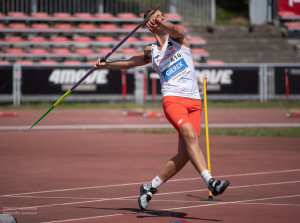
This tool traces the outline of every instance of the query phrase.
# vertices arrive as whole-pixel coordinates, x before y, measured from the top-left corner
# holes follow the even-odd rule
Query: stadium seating
[[[80,12],[72,14],[65,12],[56,12],[51,15],[45,12],[35,12],[28,15],[22,12],[10,12],[6,15],[0,13],[0,21],[3,17],[7,22],[0,23],[0,33],[4,34],[0,41],[0,45],[5,53],[1,56],[9,62],[34,60],[43,64],[55,64],[62,61],[73,62],[75,58],[88,63],[95,63],[97,58],[105,55],[132,30],[136,27],[137,23],[142,20],[142,13],[138,16],[132,13],[125,12],[114,15],[110,13],[97,13],[93,14],[85,12]],[[147,30],[142,27],[124,43],[123,48],[114,53],[111,57],[120,58],[125,58],[136,53],[143,47],[148,44],[156,41],[155,37]],[[192,47],[193,56],[197,61],[204,57],[208,57],[209,53],[198,46],[206,44],[206,40],[199,36],[190,36],[188,39]],[[175,13],[165,13],[166,18],[170,21],[180,22],[184,18],[180,15]],[[186,31],[189,29],[181,24],[176,24]],[[18,18],[16,21],[12,18]]]

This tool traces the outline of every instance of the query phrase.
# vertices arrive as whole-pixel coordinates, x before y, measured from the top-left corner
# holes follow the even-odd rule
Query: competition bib
[[[180,51],[176,53],[175,54],[175,55],[165,60],[161,60],[159,66],[161,68],[162,72],[161,72],[164,77],[166,80],[168,82],[172,80],[175,80],[181,77],[190,70],[186,62],[182,56]]]

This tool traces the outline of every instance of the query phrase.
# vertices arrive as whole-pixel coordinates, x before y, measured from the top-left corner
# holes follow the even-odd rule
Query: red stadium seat
[[[49,41],[56,42],[69,42],[70,40],[65,36],[51,36],[49,39]]]
[[[209,52],[204,49],[200,48],[191,48],[191,52],[192,54],[196,54],[202,56],[209,56]]]
[[[98,18],[105,19],[111,19],[116,17],[114,16],[110,13],[96,13],[94,16]]]
[[[224,61],[220,60],[207,60],[206,63],[210,65],[224,65],[225,64]]]
[[[278,15],[281,17],[299,17],[300,15],[300,11],[299,14],[294,13],[296,12],[288,11],[281,11],[277,13],[279,14]]]
[[[119,28],[117,25],[113,24],[100,24],[99,28],[109,30],[118,30]]]
[[[205,44],[207,42],[206,39],[203,38],[199,36],[191,36],[187,38],[188,40],[188,41],[196,43],[200,43]]]
[[[184,18],[182,16],[176,13],[164,13],[164,14],[167,20],[168,19],[176,19],[181,20]]]
[[[120,50],[121,53],[125,54],[134,55],[132,54],[136,54],[139,52],[134,48],[124,48]]]
[[[48,25],[50,24],[44,23],[34,23],[36,24],[32,24],[32,28],[35,29],[44,30],[48,30],[52,28]]]
[[[27,40],[29,41],[36,42],[45,42],[48,40],[43,36],[28,36]]]
[[[27,15],[23,12],[8,12],[8,14],[7,14],[9,17],[22,18],[28,17],[28,15]]]
[[[94,30],[98,28],[93,24],[86,24],[82,23],[77,26],[79,29],[90,30]]]
[[[18,60],[14,63],[25,65],[29,65],[33,64],[33,61],[31,60]]]
[[[5,17],[5,15],[0,12],[0,17]]]
[[[70,64],[68,65],[72,64],[76,65],[81,64],[81,61],[77,60],[66,60],[62,63],[66,64]]]
[[[48,13],[44,12],[34,12],[36,13],[32,13],[31,16],[31,17],[40,18],[49,18],[50,17]]]
[[[285,22],[284,25],[285,27],[290,28],[300,28],[300,22]]]
[[[117,16],[119,18],[127,19],[131,19],[138,18],[135,14],[131,13],[118,13]]]
[[[128,42],[138,42],[139,41],[136,37],[132,36],[130,37],[125,41]],[[118,40],[120,40],[120,41],[124,39],[126,37],[122,35],[120,36],[119,36]]]
[[[100,48],[96,51],[99,53],[105,55],[111,51],[113,49],[111,48]]]
[[[139,38],[141,39],[139,40],[147,42],[151,42],[151,43],[156,41],[156,38],[153,36],[143,36]]]
[[[7,36],[3,39],[6,41],[13,42],[23,42],[24,40],[22,37],[18,36]]]
[[[6,53],[13,54],[26,54],[26,52],[21,48],[8,48],[7,50],[6,48]]]
[[[105,42],[114,42],[117,40],[113,37],[109,36],[97,36],[96,39],[96,41]]]
[[[95,65],[97,61],[96,60],[93,60],[85,62],[90,65]]]
[[[96,53],[95,52],[89,48],[77,48],[76,50],[75,48],[75,53],[77,53],[83,55],[88,55]]]
[[[3,65],[9,65],[11,63],[9,61],[5,60],[0,60],[0,64]]]
[[[53,60],[43,60],[39,61],[39,64],[46,65],[53,65],[57,64],[57,61]]]
[[[9,26],[9,28],[14,29],[20,29],[20,30],[24,29],[28,29],[29,28],[26,24],[22,23],[10,23]]]
[[[181,28],[185,31],[189,30],[188,29],[186,26],[179,24],[175,25]]]
[[[73,41],[80,42],[92,42],[93,40],[88,36],[74,36],[73,39]]]
[[[1,23],[0,24],[0,29],[5,29],[7,27]]]
[[[30,48],[28,51],[29,53],[34,54],[49,54],[49,52],[44,48]]]
[[[52,51],[52,53],[57,54],[71,54],[72,52],[67,48],[53,48]]]
[[[81,18],[93,18],[92,14],[88,13],[76,13],[75,12],[74,17]]]
[[[53,17],[62,18],[71,18],[72,17],[70,13],[62,12],[57,12],[53,14]]]
[[[124,29],[133,30],[135,28],[136,28],[137,25],[135,24],[124,24],[120,27]]]
[[[66,23],[62,24],[55,24],[54,27],[55,29],[66,30],[71,30],[75,28],[71,25],[72,24]]]

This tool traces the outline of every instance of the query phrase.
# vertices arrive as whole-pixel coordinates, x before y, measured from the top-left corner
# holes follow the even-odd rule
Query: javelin
[[[29,130],[30,130],[42,119],[54,108],[58,105],[71,93],[76,89],[76,87],[82,83],[95,69],[95,67],[93,67],[76,83],[75,83],[73,87],[66,92],[55,104],[53,104],[51,108],[43,115],[31,126]],[[111,54],[117,50],[127,39],[137,31],[140,27],[146,23],[149,19],[160,7],[158,7],[152,12],[139,24],[122,40],[107,54],[102,58],[101,58],[100,62],[105,62]]]

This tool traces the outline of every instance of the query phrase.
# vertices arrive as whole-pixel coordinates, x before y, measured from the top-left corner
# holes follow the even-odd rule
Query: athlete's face
[[[159,10],[157,11],[152,15],[148,21],[145,26],[151,31],[156,31],[160,30],[159,24],[160,25],[165,19],[165,18],[164,14],[160,11]]]

